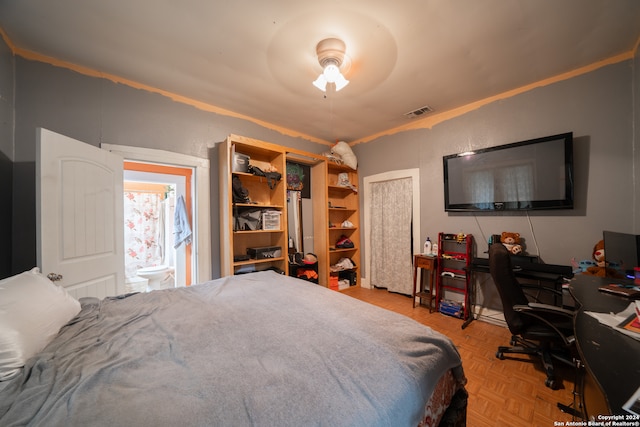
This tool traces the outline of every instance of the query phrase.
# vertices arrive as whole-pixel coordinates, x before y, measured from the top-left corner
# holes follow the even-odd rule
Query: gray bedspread
[[[309,283],[267,271],[216,280],[194,286],[102,300],[99,304],[84,306],[80,314],[61,330],[57,338],[26,365],[22,376],[0,384],[0,425],[67,426],[338,426],[415,426],[421,421],[425,403],[441,375],[452,367],[459,382],[465,382],[458,352],[448,338],[410,319]]]

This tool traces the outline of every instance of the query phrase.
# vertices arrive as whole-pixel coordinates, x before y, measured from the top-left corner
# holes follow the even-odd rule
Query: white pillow
[[[357,169],[357,159],[351,148],[347,143],[343,141],[339,141],[331,149],[332,153],[340,155],[341,158],[345,165],[350,166],[353,170]]]
[[[29,271],[4,279],[0,281],[0,381],[7,380],[18,374],[28,359],[43,349],[58,333],[61,328],[80,312],[80,303],[67,293],[65,289],[56,285],[40,273],[38,267]]]

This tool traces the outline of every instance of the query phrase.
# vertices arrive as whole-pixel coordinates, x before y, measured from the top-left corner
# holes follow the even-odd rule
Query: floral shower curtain
[[[407,178],[373,183],[371,187],[371,233],[370,237],[371,247],[371,282],[373,286],[386,288],[390,291],[409,295],[413,293],[412,270],[412,178]]]
[[[125,231],[124,235],[125,255],[125,277],[134,277],[138,269],[151,266],[161,265],[163,261],[162,253],[164,241],[163,208],[162,200],[164,195],[159,193],[124,191],[124,213]]]

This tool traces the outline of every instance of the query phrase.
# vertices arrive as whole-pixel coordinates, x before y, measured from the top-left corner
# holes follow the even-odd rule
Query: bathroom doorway
[[[191,191],[193,169],[157,164],[124,161],[124,218],[125,280],[127,291],[132,292],[188,286],[192,284],[193,259],[192,254],[192,237],[188,234],[193,231],[193,215]]]

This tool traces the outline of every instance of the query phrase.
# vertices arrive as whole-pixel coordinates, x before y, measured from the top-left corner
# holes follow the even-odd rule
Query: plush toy
[[[572,258],[571,263],[573,267],[573,273],[576,274],[580,274],[585,272],[588,268],[597,266],[596,262],[592,260],[580,260],[579,262],[574,259],[576,258]]]
[[[620,278],[625,277],[614,269],[607,266],[605,259],[604,241],[600,239],[600,241],[596,243],[592,251],[592,258],[595,264],[595,265],[589,267],[584,270],[583,274],[592,275],[600,277],[605,277]]]
[[[604,242],[603,240],[599,240],[601,241],[597,242],[593,249],[592,253],[592,257],[593,259],[596,263],[598,267],[605,267],[606,265],[605,261]]]
[[[340,141],[335,144],[332,148],[330,153],[340,156],[345,165],[346,165],[353,169],[357,169],[357,159],[350,146],[344,141]]]
[[[509,251],[510,252],[515,255],[522,253],[522,247],[520,243],[520,234],[513,232],[502,232],[500,240],[502,244],[506,246]]]

